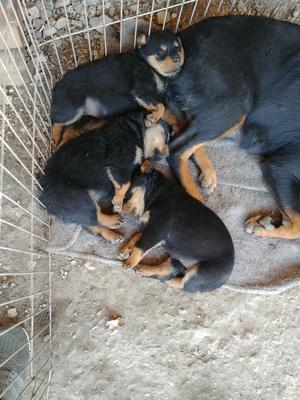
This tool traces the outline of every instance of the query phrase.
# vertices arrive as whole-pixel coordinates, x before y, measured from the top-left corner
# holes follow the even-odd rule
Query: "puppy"
[[[206,19],[178,33],[185,51],[185,63],[179,74],[168,82],[166,101],[168,107],[189,116],[190,122],[185,131],[172,142],[170,164],[185,188],[196,199],[201,200],[201,195],[189,172],[189,158],[193,157],[203,173],[204,182],[211,192],[216,186],[216,174],[203,149],[204,144],[229,134],[237,129],[241,129],[241,145],[250,153],[254,153],[259,157],[264,178],[274,194],[282,214],[281,221],[274,220],[271,213],[266,216],[260,213],[252,217],[246,224],[246,231],[259,236],[292,239],[300,238],[300,50],[300,25],[257,16],[228,16]]]
[[[146,160],[140,169],[145,172],[136,176],[133,180],[124,202],[124,212],[132,213],[140,217],[144,224],[142,232],[136,234],[125,244],[120,248],[119,255],[121,259],[127,259],[124,263],[124,268],[135,268],[139,274],[164,280],[168,285],[189,292],[200,292],[211,291],[223,285],[228,279],[232,271],[234,262],[234,249],[231,237],[226,227],[219,217],[212,211],[187,194],[182,187],[166,178],[158,171],[149,169]],[[159,265],[151,266],[140,263],[145,255],[152,249],[159,245],[163,246],[170,257]]]
[[[154,33],[149,37],[142,33],[137,37],[137,50],[131,53],[111,55],[95,61],[84,64],[66,73],[62,79],[56,84],[53,90],[51,110],[51,119],[53,126],[52,142],[55,147],[59,142],[64,125],[69,125],[80,119],[84,114],[100,118],[106,118],[138,110],[142,107],[151,113],[147,115],[146,126],[150,127],[162,117],[164,110],[163,104],[165,91],[165,82],[168,77],[175,76],[179,71],[184,61],[184,53],[180,41],[172,31],[166,30],[158,33]]]
[[[151,128],[146,128],[144,124],[145,112],[139,112],[118,118],[101,128],[97,128],[66,143],[49,159],[40,182],[43,189],[40,199],[45,206],[49,214],[54,215],[65,223],[75,223],[83,226],[93,233],[99,234],[112,242],[121,240],[121,236],[116,232],[110,231],[121,226],[121,219],[117,214],[110,215],[104,214],[101,209],[101,203],[111,202],[116,212],[121,212],[123,205],[123,199],[130,185],[132,175],[136,168],[141,164],[145,157],[153,157],[157,152],[166,154],[168,150],[167,142],[169,134],[167,125],[163,122],[156,124]]]

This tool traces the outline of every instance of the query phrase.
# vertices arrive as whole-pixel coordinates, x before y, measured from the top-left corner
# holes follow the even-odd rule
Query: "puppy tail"
[[[88,191],[81,187],[66,182],[59,177],[50,173],[48,173],[41,178],[40,183],[43,189],[42,193],[40,194],[39,198],[46,208],[48,213],[55,216],[59,219],[66,223],[74,223],[87,226],[97,225],[97,211],[94,202],[88,193]]]

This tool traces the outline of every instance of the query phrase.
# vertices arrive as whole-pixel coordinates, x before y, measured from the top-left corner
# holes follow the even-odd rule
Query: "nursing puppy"
[[[260,213],[252,217],[246,224],[247,231],[259,236],[292,239],[300,238],[300,38],[300,25],[257,16],[230,16],[206,19],[178,33],[185,51],[185,64],[175,79],[169,80],[167,92],[167,105],[178,113],[182,112],[191,120],[185,131],[172,142],[170,163],[186,190],[194,197],[201,201],[201,195],[189,171],[189,160],[192,156],[202,172],[205,185],[212,192],[216,186],[216,174],[204,151],[203,145],[213,140],[229,134],[240,127],[241,133],[241,146],[249,152],[259,157],[264,178],[274,194],[282,214],[281,218],[274,219],[271,213],[266,216]]]
[[[146,128],[144,124],[145,112],[140,112],[117,118],[103,127],[95,129],[66,143],[49,159],[40,182],[43,189],[40,199],[45,206],[49,214],[54,215],[65,223],[75,223],[83,226],[93,233],[99,234],[112,242],[121,240],[121,235],[111,230],[117,228],[122,224],[119,215],[106,215],[101,210],[101,202],[111,202],[117,212],[122,211],[124,197],[130,185],[132,175],[136,168],[141,164],[145,157],[151,157],[158,153],[168,153],[168,128],[163,122],[156,124],[151,128]]]
[[[231,237],[226,227],[219,217],[212,211],[186,193],[183,188],[174,182],[169,180],[156,170],[149,168],[148,161],[145,161],[140,169],[144,172],[135,176],[124,201],[124,211],[139,216],[144,224],[142,232],[136,234],[120,248],[119,257],[127,260],[123,263],[125,268],[135,268],[138,273],[145,276],[161,279],[171,286],[189,292],[200,292],[211,291],[223,285],[228,279],[232,271],[234,262],[234,249]],[[157,265],[147,265],[141,264],[143,257],[152,249],[160,244],[171,257]]]
[[[162,117],[164,110],[163,104],[165,92],[165,83],[166,79],[177,74],[184,62],[184,54],[180,41],[172,31],[166,30],[162,32],[154,33],[149,37],[142,33],[137,37],[137,50],[132,53],[111,55],[98,60],[81,65],[65,74],[63,78],[54,86],[51,109],[51,119],[53,126],[52,142],[55,146],[60,142],[63,126],[73,124],[85,114],[99,118],[106,118],[138,110],[142,107],[148,111],[146,122],[146,126],[150,127]]]

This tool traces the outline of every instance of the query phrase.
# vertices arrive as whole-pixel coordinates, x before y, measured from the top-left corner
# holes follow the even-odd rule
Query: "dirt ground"
[[[54,339],[54,370],[50,399],[76,399],[135,400],[139,399],[164,400],[255,400],[299,400],[300,383],[299,378],[300,368],[298,351],[300,344],[300,296],[299,287],[278,295],[256,295],[236,293],[222,288],[210,294],[189,295],[169,288],[157,281],[138,278],[135,274],[117,268],[94,264],[85,261],[56,256],[53,260],[55,312]],[[121,315],[121,326],[110,330],[107,321]]]

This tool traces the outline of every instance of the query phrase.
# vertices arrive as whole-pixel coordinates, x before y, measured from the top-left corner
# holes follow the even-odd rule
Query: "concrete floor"
[[[50,399],[63,400],[82,400],[86,399],[125,400],[149,399],[154,400],[257,400],[298,400],[300,387],[300,365],[299,358],[300,338],[300,292],[297,288],[275,295],[259,295],[236,293],[222,288],[212,293],[191,295],[166,287],[158,281],[142,279],[127,271],[81,260],[55,256],[53,260],[54,276],[55,323],[54,328],[54,372],[50,395]],[[121,316],[123,325],[111,330],[106,323],[116,315]]]

